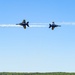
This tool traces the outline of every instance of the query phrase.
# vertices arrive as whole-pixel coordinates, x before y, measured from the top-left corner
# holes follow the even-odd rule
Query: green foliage
[[[71,73],[59,72],[47,73],[13,73],[5,72],[1,72],[0,75],[75,75],[75,73]]]

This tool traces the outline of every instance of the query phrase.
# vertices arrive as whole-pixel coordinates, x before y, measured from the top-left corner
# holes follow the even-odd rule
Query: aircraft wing
[[[52,27],[52,29],[53,31],[55,27]]]
[[[26,25],[22,27],[24,27],[24,29],[26,29]]]
[[[23,20],[22,23],[26,23],[26,20]]]

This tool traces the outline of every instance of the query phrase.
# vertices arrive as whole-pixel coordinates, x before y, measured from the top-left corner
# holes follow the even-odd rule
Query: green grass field
[[[1,72],[0,75],[75,75],[75,73],[71,73],[59,72],[47,73],[18,73],[14,72],[16,73],[6,72]]]

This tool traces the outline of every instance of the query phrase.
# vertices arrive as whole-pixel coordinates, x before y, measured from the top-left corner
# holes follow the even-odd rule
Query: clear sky
[[[55,28],[55,30],[53,31],[50,29],[46,27],[47,28],[27,28],[25,31],[22,27],[20,28],[16,27],[10,28],[12,27],[4,28],[0,28],[0,72],[75,72],[75,33],[74,35],[75,30],[75,26],[71,25],[62,25],[62,27],[60,28]],[[52,21],[59,22],[75,22],[75,0],[0,0],[0,24],[15,24],[20,22],[24,19],[25,19],[31,23],[51,23]]]

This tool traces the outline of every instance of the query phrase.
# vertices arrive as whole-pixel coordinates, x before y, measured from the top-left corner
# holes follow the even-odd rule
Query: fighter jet
[[[23,20],[22,23],[17,24],[15,25],[20,25],[24,27],[25,30],[27,25],[29,28],[29,22],[26,22],[26,20]]]
[[[52,24],[49,24],[49,28],[53,27],[52,28],[53,31],[55,27],[62,27],[60,25],[56,25],[53,21]]]

